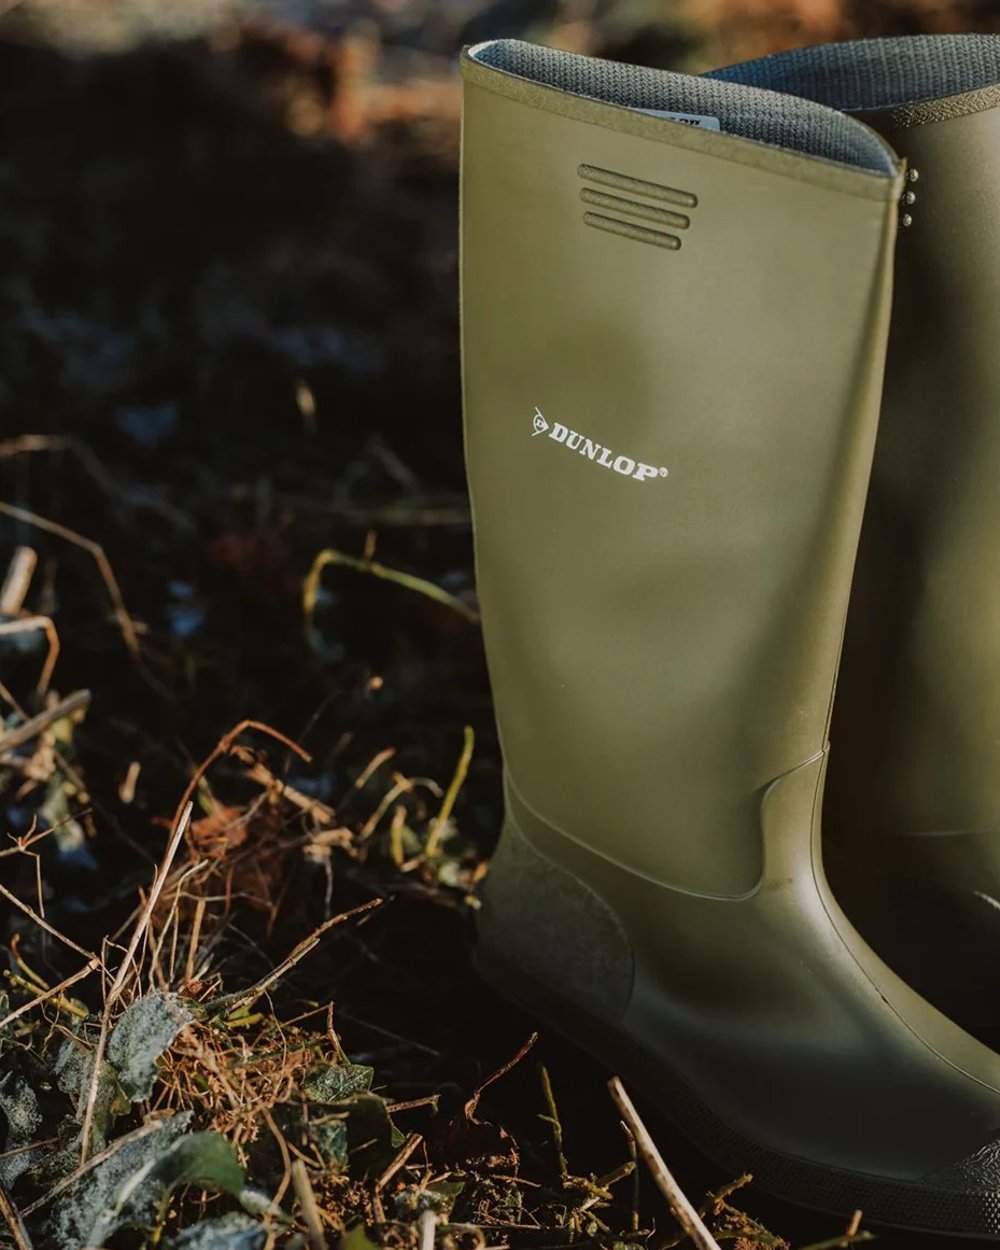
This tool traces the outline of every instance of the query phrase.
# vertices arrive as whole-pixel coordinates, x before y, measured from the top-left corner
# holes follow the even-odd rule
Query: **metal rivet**
[[[912,191],[907,191],[904,196],[904,201],[906,204],[911,205],[916,202],[916,193]]]
[[[904,228],[909,227],[913,224],[913,217],[909,214],[904,214],[901,219],[901,224]]]
[[[914,168],[910,168],[907,173],[907,180],[910,182],[917,182],[920,176],[919,171]]]

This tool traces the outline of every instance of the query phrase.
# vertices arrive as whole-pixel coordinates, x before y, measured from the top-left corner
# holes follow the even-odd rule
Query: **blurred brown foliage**
[[[1000,27],[1000,7],[992,0],[683,0],[684,12],[693,25],[707,35],[707,44],[697,58],[706,66],[730,63],[796,46],[846,39],[881,36],[972,31],[987,32]]]

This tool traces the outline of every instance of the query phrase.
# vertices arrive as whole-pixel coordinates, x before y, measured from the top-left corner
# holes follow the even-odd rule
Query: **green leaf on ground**
[[[356,1064],[326,1065],[312,1071],[306,1076],[303,1087],[306,1094],[313,1101],[328,1103],[341,1103],[358,1095],[370,1092],[375,1070],[371,1066]]]
[[[203,1131],[188,1134],[176,1141],[156,1165],[151,1175],[169,1194],[182,1185],[194,1184],[202,1188],[225,1192],[237,1197],[241,1192],[245,1182],[244,1172],[234,1148],[226,1138],[215,1132]]]
[[[348,1132],[346,1118],[341,1115],[334,1115],[318,1120],[311,1120],[302,1126],[310,1140],[318,1150],[324,1162],[339,1172],[346,1170],[348,1162]]]
[[[347,1129],[348,1151],[348,1171],[353,1179],[367,1179],[382,1172],[391,1160],[402,1139],[390,1118],[385,1100],[375,1095],[362,1095],[343,1105]]]
[[[465,1188],[465,1182],[461,1180],[441,1180],[429,1186],[407,1186],[394,1195],[394,1203],[397,1216],[402,1219],[413,1219],[422,1211],[430,1209],[445,1220],[449,1217],[456,1201]]]
[[[379,1250],[378,1246],[368,1236],[364,1224],[360,1223],[355,1225],[340,1238],[338,1250]]]

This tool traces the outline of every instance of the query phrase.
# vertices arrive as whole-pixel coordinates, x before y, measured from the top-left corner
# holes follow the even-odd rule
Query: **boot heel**
[[[577,1002],[584,1017],[619,1024],[630,999],[633,979],[633,956],[625,929],[612,907],[578,876],[533,847],[508,808],[503,833],[484,887],[478,927],[479,948],[484,954],[484,976],[493,983],[494,979],[485,966],[497,968],[497,977],[516,989],[520,976],[529,975],[538,991],[524,1007],[545,1017],[551,996],[546,985],[561,986],[560,999],[567,1004]]]

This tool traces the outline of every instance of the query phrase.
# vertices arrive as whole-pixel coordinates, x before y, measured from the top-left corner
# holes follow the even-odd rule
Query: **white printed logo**
[[[647,464],[625,455],[616,455],[613,451],[558,422],[549,423],[537,406],[532,421],[532,438],[542,435],[598,464],[619,474],[640,481],[668,477],[668,471],[666,467]]]

